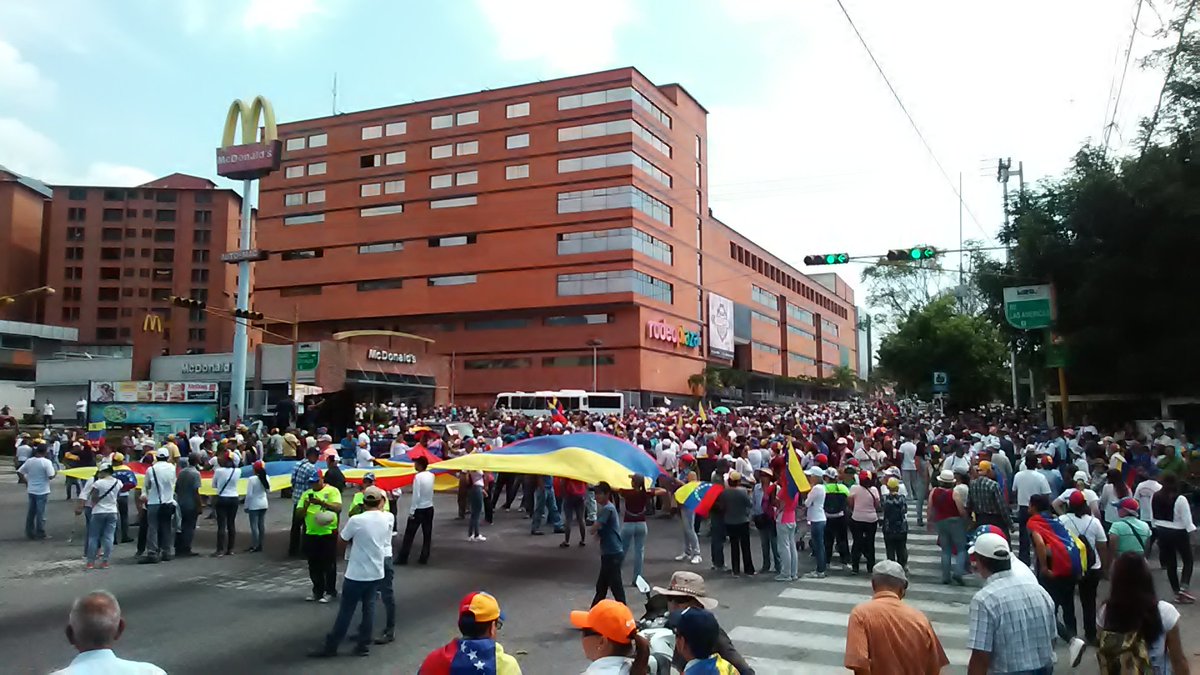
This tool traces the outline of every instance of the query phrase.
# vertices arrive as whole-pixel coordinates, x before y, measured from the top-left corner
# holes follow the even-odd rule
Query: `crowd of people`
[[[749,409],[724,415],[665,409],[604,416],[571,412],[534,419],[502,410],[361,407],[359,424],[337,441],[325,430],[211,428],[159,439],[137,430],[114,448],[68,433],[20,438],[16,460],[30,495],[26,535],[41,538],[50,483],[60,466],[97,466],[95,479],[68,482],[66,494],[88,521],[85,554],[88,568],[108,566],[113,544],[129,542],[129,494],[136,505],[139,563],[155,563],[190,554],[197,520],[207,507],[218,526],[215,557],[234,554],[238,508],[248,511],[252,552],[262,550],[269,483],[261,462],[295,458],[290,491],[293,511],[288,553],[307,557],[314,602],[340,601],[338,619],[319,655],[335,654],[357,607],[363,608],[356,650],[393,640],[392,566],[407,564],[417,532],[423,535],[418,565],[430,562],[434,479],[429,462],[502,447],[535,436],[589,431],[619,436],[642,448],[662,469],[656,480],[633,474],[628,485],[590,484],[569,478],[470,471],[459,475],[458,511],[471,542],[485,542],[484,530],[498,508],[522,510],[535,537],[547,527],[564,538],[560,546],[587,545],[590,527],[601,557],[592,611],[571,618],[584,633],[584,652],[596,662],[618,657],[641,663],[635,638],[610,629],[622,621],[626,582],[641,576],[647,537],[678,537],[681,564],[702,566],[701,538],[709,538],[709,571],[734,577],[767,574],[784,583],[798,579],[804,552],[814,560],[808,577],[869,572],[877,596],[859,614],[862,633],[847,643],[847,667],[863,670],[863,641],[884,640],[887,631],[872,629],[874,612],[895,618],[906,586],[910,521],[939,535],[942,583],[963,585],[971,573],[986,581],[971,605],[972,672],[1051,672],[1055,637],[1069,644],[1072,664],[1090,643],[1103,661],[1131,645],[1142,644],[1154,664],[1177,662],[1177,604],[1190,604],[1192,502],[1198,452],[1186,437],[1161,424],[1142,434],[1131,426],[1104,433],[1086,422],[1077,428],[1045,428],[1030,415],[995,407],[944,417],[876,401]],[[372,467],[379,456],[417,459],[411,498],[402,522],[397,491],[383,492],[368,473],[344,510],[342,467]],[[732,649],[708,649],[705,608],[682,608],[672,624],[696,663],[715,657],[711,672],[754,672]],[[702,513],[673,495],[692,481],[719,487],[721,495]],[[492,600],[476,598],[469,603],[474,622],[463,640],[487,639]],[[1173,595],[1170,603],[1157,603],[1147,558],[1155,545]],[[123,466],[126,456],[139,458],[149,466],[140,489]],[[467,422],[474,432],[434,434],[424,424]],[[256,467],[244,503],[235,486],[242,465]],[[374,605],[381,596],[388,616],[383,633],[373,637]],[[337,538],[351,543],[339,594]],[[650,528],[654,514],[680,516],[679,528]],[[212,470],[210,500],[200,496],[200,470]],[[1100,579],[1113,581],[1109,600],[1098,604]],[[932,631],[930,652],[932,661],[945,658]],[[1127,607],[1145,603],[1136,625]],[[877,559],[878,537],[883,536],[884,560]],[[912,631],[924,631],[910,612]]]

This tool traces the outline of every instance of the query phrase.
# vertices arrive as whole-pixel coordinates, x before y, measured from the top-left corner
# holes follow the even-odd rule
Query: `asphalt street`
[[[589,606],[598,565],[598,546],[559,548],[559,536],[532,537],[520,512],[497,511],[495,525],[483,525],[487,543],[466,542],[466,522],[457,521],[453,495],[437,495],[432,564],[396,568],[397,642],[373,648],[370,657],[342,656],[334,662],[308,659],[304,654],[318,645],[332,624],[337,605],[304,602],[310,587],[304,561],[286,559],[289,500],[271,499],[266,552],[216,559],[205,556],[154,565],[135,565],[133,544],[118,546],[110,570],[84,571],[81,532],[70,542],[77,521],[58,481],[49,508],[48,541],[30,542],[23,537],[25,495],[8,466],[0,475],[0,546],[7,571],[0,578],[0,653],[5,654],[5,673],[46,673],[69,663],[75,654],[62,633],[73,597],[103,587],[118,596],[129,628],[116,647],[124,658],[151,661],[171,673],[329,673],[331,667],[352,668],[359,673],[414,673],[424,654],[454,637],[457,601],[469,591],[483,589],[497,595],[507,616],[499,640],[530,675],[575,674],[587,668],[576,633],[567,627],[567,612]],[[762,675],[839,674],[847,615],[855,603],[869,598],[869,578],[835,574],[825,580],[782,584],[765,575],[752,578],[713,577],[708,570],[708,541],[702,541],[706,562],[694,568],[710,580],[710,593],[720,599],[718,618]],[[948,650],[954,672],[965,672],[966,607],[972,590],[937,584],[934,542],[917,532],[912,543],[913,582],[909,600],[929,615]],[[646,577],[661,586],[680,565],[673,560],[680,539],[677,520],[652,520],[646,556]],[[203,553],[215,545],[215,522],[202,520],[194,548]],[[1184,646],[1197,644],[1196,610],[1184,607]],[[249,545],[246,517],[239,512],[239,551]],[[630,602],[640,616],[642,598],[630,587]],[[1079,672],[1096,672],[1092,655]],[[802,572],[811,568],[811,560],[802,554]],[[377,627],[383,620],[381,606],[377,612]]]

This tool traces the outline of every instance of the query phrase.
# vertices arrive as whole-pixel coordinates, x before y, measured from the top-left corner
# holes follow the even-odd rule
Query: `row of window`
[[[673,264],[673,246],[635,228],[618,228],[606,230],[563,233],[558,235],[557,251],[559,255],[625,250],[635,250],[668,265]]]
[[[103,222],[120,222],[138,217],[138,209],[104,208],[101,213]],[[173,209],[142,209],[141,218],[152,218],[157,222],[177,222],[177,212]],[[81,222],[87,220],[87,209],[83,207],[69,207],[67,211],[67,221],[72,222]],[[193,215],[193,221],[198,224],[208,224],[212,222],[212,210],[194,210]]]
[[[592,355],[582,356],[564,356],[542,357],[541,362],[543,367],[577,367],[610,366],[615,364],[615,356],[610,354],[597,354],[594,359]],[[516,369],[532,367],[532,359],[525,357],[512,358],[468,359],[464,361],[464,370]]]
[[[100,251],[100,259],[114,261],[126,258],[132,258],[136,255],[142,258],[152,258],[154,262],[174,262],[174,249],[159,249],[141,248],[140,253],[135,248],[103,247]],[[64,259],[69,260],[84,260],[84,248],[69,246],[64,249]],[[192,250],[192,262],[210,262],[210,251],[206,249]],[[201,239],[196,237],[193,243],[204,244],[210,243],[208,237]]]
[[[779,321],[775,318],[757,311],[752,311],[751,314],[752,319],[763,322],[775,327],[779,327]]]
[[[322,132],[304,137],[295,137],[287,139],[285,146],[286,150],[290,151],[311,148],[325,147],[328,143],[327,134]]]
[[[815,365],[816,361],[809,357],[791,352],[789,352],[788,355],[791,360],[806,365]]]
[[[565,173],[631,165],[645,172],[668,188],[672,185],[672,177],[641,156],[631,151],[621,151],[612,153],[563,159],[558,160],[558,173]]]
[[[103,188],[102,197],[104,201],[132,201],[142,199],[155,201],[159,203],[176,203],[178,197],[176,192],[171,190],[130,189],[112,188]],[[85,201],[89,194],[89,189],[85,187],[71,187],[67,189],[68,199],[72,201]],[[196,204],[212,203],[213,196],[211,191],[198,190],[194,192],[194,200]]]
[[[812,325],[814,324],[814,315],[809,311],[799,307],[791,303],[787,303],[787,312],[790,318],[800,321],[800,322]]]
[[[394,203],[360,208],[359,213],[360,217],[372,217],[401,214],[404,212],[404,203]],[[479,202],[476,195],[465,196],[429,201],[429,209],[455,208],[475,205]],[[284,226],[289,226],[322,223],[326,220],[324,212],[292,215],[284,217],[283,222]]]
[[[138,237],[138,230],[134,228],[105,227],[101,232],[101,241],[115,242]],[[140,237],[163,243],[170,243],[176,241],[176,230],[170,229],[158,229],[142,228]],[[68,227],[65,232],[67,241],[78,242],[86,240],[86,229],[82,227]],[[198,229],[193,231],[193,244],[207,244],[211,242],[212,234],[211,230]]]
[[[671,118],[664,111],[635,89],[630,86],[580,94],[561,96],[558,100],[558,110],[565,110],[631,100],[646,111],[649,115],[667,127],[671,128]]]
[[[327,164],[323,161],[289,166],[285,167],[285,178],[297,178],[307,176],[324,175],[327,171]]]
[[[631,133],[645,141],[668,157],[672,155],[671,147],[656,135],[634,120],[626,119],[589,124],[580,126],[560,128],[558,132],[558,142],[564,142],[627,133]]]
[[[779,355],[780,351],[777,347],[764,343],[756,341],[752,341],[752,346],[755,350],[764,352],[765,353],[773,355]]]
[[[671,207],[641,190],[631,186],[614,186],[610,187],[562,193],[558,194],[557,212],[561,214],[623,208],[633,208],[669,226],[671,225]]]
[[[807,300],[844,319],[848,318],[849,312],[844,306],[830,299],[810,286],[734,242],[730,242],[730,257],[763,276],[800,295]],[[777,303],[773,308],[778,309]]]
[[[428,286],[437,287],[467,285],[476,283],[478,275],[470,274],[429,277],[425,280]],[[404,278],[387,278],[357,282],[356,286],[358,291],[370,291],[403,288]],[[306,285],[304,286],[292,286],[279,289],[280,297],[292,297],[318,295],[322,294],[324,286],[318,285]]]
[[[788,324],[787,327],[788,332],[801,338],[811,340],[815,340],[815,334],[806,329]]]
[[[779,306],[779,301],[778,296],[755,285],[752,285],[751,294],[751,299],[755,302],[772,309],[778,312]]]
[[[632,292],[668,304],[673,304],[673,284],[635,270],[615,270],[596,272],[559,275],[557,279],[557,295],[562,296],[573,296]]]
[[[834,336],[840,336],[840,329],[838,325],[832,322],[822,319],[822,327],[824,332],[831,334]]]

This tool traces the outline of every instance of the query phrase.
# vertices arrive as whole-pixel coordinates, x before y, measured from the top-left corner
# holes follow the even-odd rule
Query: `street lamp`
[[[600,339],[589,339],[585,344],[593,349],[593,374],[592,391],[593,393],[598,390],[597,381],[597,370],[598,358],[597,349],[605,344]]]
[[[47,286],[43,286],[26,290],[10,295],[0,296],[0,307],[9,305],[15,303],[17,299],[25,297],[40,295],[52,295],[56,293],[54,288]]]

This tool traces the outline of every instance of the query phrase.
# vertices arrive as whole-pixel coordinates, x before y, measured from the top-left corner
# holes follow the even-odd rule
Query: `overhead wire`
[[[902,111],[927,152],[941,173],[947,184],[955,195],[962,203],[964,209],[981,233],[987,238],[993,238],[984,229],[975,215],[965,201],[955,182],[944,167],[913,117],[907,108],[845,6],[842,0],[835,0],[853,31],[885,83],[894,99]]]
[[[1111,116],[1104,130],[1102,156],[1106,156],[1110,143],[1111,135],[1116,123],[1121,98],[1131,59],[1133,47],[1138,30],[1141,13],[1145,0],[1138,0],[1126,50],[1120,79],[1112,105]]]
[[[1172,79],[1187,34],[1186,27],[1196,7],[1197,0],[1191,0],[1180,21],[1178,41],[1171,57],[1167,72],[1164,79],[1153,114],[1147,128],[1140,154],[1144,155],[1148,148],[1156,127],[1166,89]]]

